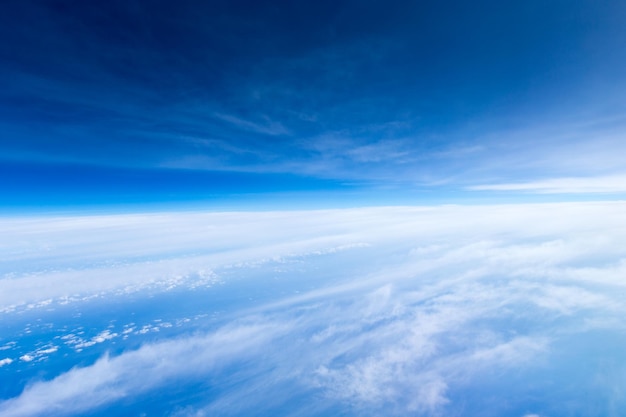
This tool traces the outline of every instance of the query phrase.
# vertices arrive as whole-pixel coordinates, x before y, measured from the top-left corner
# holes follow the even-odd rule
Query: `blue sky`
[[[534,195],[557,195],[560,199],[580,195],[622,196],[626,188],[625,150],[626,5],[619,1],[431,1],[378,1],[256,2],[234,1],[129,1],[87,2],[18,0],[5,2],[0,19],[0,168],[5,179],[0,185],[3,206],[25,206],[215,200],[241,196],[300,195],[336,201],[341,196],[377,203],[409,194],[415,202],[445,196],[517,195],[529,199]]]

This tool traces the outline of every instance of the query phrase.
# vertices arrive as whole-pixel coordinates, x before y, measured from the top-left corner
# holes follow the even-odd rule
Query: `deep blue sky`
[[[27,205],[212,199],[216,196],[306,191],[344,191],[382,190],[426,196],[434,192],[567,193],[623,192],[626,188],[626,96],[626,4],[622,1],[317,1],[313,2],[205,1],[66,1],[6,0],[0,14],[0,153],[2,205]]]

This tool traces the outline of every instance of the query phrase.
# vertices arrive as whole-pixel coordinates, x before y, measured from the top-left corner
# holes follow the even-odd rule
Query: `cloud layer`
[[[601,392],[618,392],[626,387],[615,373],[603,373],[599,360],[620,362],[618,343],[626,331],[623,324],[626,264],[624,202],[494,206],[397,207],[305,212],[226,213],[199,213],[71,218],[16,219],[2,226],[8,232],[30,237],[30,242],[8,239],[3,243],[8,264],[18,259],[40,269],[2,277],[5,307],[58,297],[58,288],[72,289],[79,278],[71,271],[46,272],[47,262],[61,268],[56,258],[66,256],[72,264],[84,260],[82,294],[101,293],[113,300],[125,284],[114,280],[106,286],[99,281],[113,271],[134,272],[137,286],[152,281],[158,272],[145,258],[161,259],[160,280],[189,268],[236,268],[235,272],[256,269],[261,273],[254,277],[275,295],[225,318],[217,327],[158,341],[103,357],[91,365],[77,367],[47,380],[30,383],[19,396],[0,402],[0,411],[5,416],[74,415],[108,410],[121,402],[148,410],[158,404],[144,402],[150,392],[162,397],[157,407],[177,415],[329,415],[461,415],[554,415],[565,401],[593,416],[590,405],[581,402],[581,393],[593,398],[597,413],[611,416],[624,400]],[[313,289],[285,296],[271,277],[288,257],[301,266],[288,272],[289,280],[311,280],[305,269],[327,273]],[[589,366],[576,375],[569,372],[572,362],[586,359]],[[125,257],[128,264],[113,268],[100,260]],[[177,402],[167,398],[174,387],[193,386],[194,392],[177,391]],[[31,292],[34,276],[51,284]],[[46,243],[57,242],[49,257],[39,250]],[[231,287],[245,296],[247,287],[241,281]],[[15,367],[4,350],[3,369]],[[5,318],[18,313],[5,310]],[[603,345],[610,350],[600,354]]]

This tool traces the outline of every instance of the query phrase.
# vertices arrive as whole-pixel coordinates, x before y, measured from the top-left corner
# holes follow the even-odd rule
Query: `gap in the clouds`
[[[261,196],[268,196],[280,199],[282,195],[289,195],[294,205],[298,205],[298,198],[309,200],[318,193],[344,192],[358,189],[358,185],[340,181],[286,173],[269,173],[164,169],[133,169],[129,168],[63,164],[4,161],[0,163],[0,176],[5,179],[0,184],[0,205],[6,213],[75,210],[91,211],[101,209],[126,211],[135,208],[161,208],[199,205],[225,208],[246,205],[254,207],[256,202],[266,205]]]
[[[474,205],[595,201],[613,201],[625,199],[623,194],[536,194],[524,192],[470,191],[456,187],[443,185],[435,186],[421,185],[402,180],[350,182],[311,176],[283,173],[272,173],[162,169],[138,169],[70,164],[32,162],[0,161],[0,176],[5,179],[0,184],[0,215],[7,216],[104,214],[185,211],[252,211],[330,209],[384,206],[434,206],[448,204]]]

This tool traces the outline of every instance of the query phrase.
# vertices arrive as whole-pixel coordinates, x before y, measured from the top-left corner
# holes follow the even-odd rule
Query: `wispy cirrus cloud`
[[[281,123],[272,121],[266,116],[263,117],[263,122],[261,123],[255,122],[231,115],[219,113],[215,113],[213,116],[218,119],[230,124],[238,129],[266,135],[275,136],[287,135],[291,132]]]
[[[479,191],[518,191],[531,193],[548,194],[585,194],[608,193],[622,193],[626,192],[626,175],[620,173],[619,175],[583,177],[554,178],[529,182],[490,184],[476,185],[467,187],[468,190]]]
[[[278,332],[285,332],[286,328],[281,329],[252,324],[224,328],[211,334],[146,345],[139,349],[116,357],[104,356],[91,366],[73,369],[49,381],[35,383],[27,387],[19,397],[0,402],[0,412],[7,417],[37,416],[48,412],[54,415],[74,415],[94,409],[129,396],[152,390],[166,383],[173,378],[198,378],[207,373],[227,366],[232,358],[248,355],[252,356]]]
[[[3,135],[3,158],[36,163],[45,162],[161,170],[179,169],[285,173],[360,182],[374,188],[381,184],[410,189],[443,185],[457,188],[506,181],[510,187],[531,177],[566,178],[607,175],[624,165],[623,97],[616,93],[624,83],[615,53],[623,54],[617,40],[624,29],[612,19],[621,13],[618,6],[577,5],[574,19],[569,8],[558,13],[546,4],[541,6],[544,25],[534,25],[521,5],[505,10],[490,8],[483,26],[478,29],[440,5],[429,7],[405,1],[393,9],[381,2],[368,3],[355,12],[350,2],[270,9],[250,5],[238,8],[189,2],[152,8],[140,4],[112,3],[98,10],[87,4],[67,10],[40,1],[12,2],[1,18],[0,32],[7,41],[0,48],[6,64],[0,70],[0,102],[6,110],[0,118]],[[516,21],[510,28],[517,55],[502,49],[500,21]],[[112,177],[103,175],[92,188],[108,189]],[[464,5],[455,12],[471,17],[476,11]],[[52,190],[54,181],[38,177]],[[526,36],[522,28],[532,29],[533,36]]]

